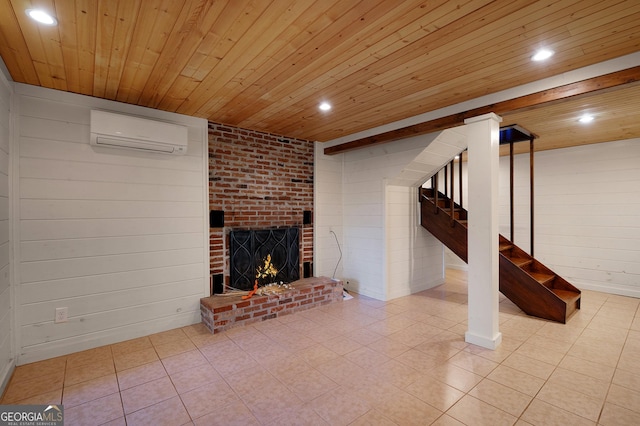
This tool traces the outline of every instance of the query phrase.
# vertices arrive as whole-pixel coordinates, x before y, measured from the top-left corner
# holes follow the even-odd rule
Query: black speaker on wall
[[[306,225],[311,224],[312,222],[312,213],[310,210],[307,210],[303,211],[303,224]]]
[[[224,277],[222,273],[218,274],[213,274],[212,277],[212,294],[222,294],[224,291]]]
[[[304,262],[303,265],[303,278],[307,278],[312,277],[312,272],[313,274],[312,267],[312,262]]]
[[[220,210],[211,210],[210,213],[210,228],[219,228],[224,227],[224,211]]]

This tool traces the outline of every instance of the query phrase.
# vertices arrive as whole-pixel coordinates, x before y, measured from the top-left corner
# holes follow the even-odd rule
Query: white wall
[[[417,199],[417,187],[428,170],[441,164],[460,150],[459,145],[466,142],[466,133],[453,130],[407,139],[390,144],[345,153],[334,157],[324,156],[321,150],[330,145],[316,144],[316,274],[329,274],[329,269],[334,267],[338,255],[335,242],[328,239],[329,229],[336,229],[343,252],[341,267],[343,280],[347,289],[381,300],[387,300],[422,290],[441,283],[444,278],[443,271],[442,244],[419,226]],[[337,203],[341,196],[341,206]]]
[[[200,322],[199,298],[208,295],[208,241],[206,165],[206,120],[24,85],[16,85],[18,125],[17,146],[20,168],[15,170],[19,222],[16,270],[17,326],[20,364],[128,339],[193,323]],[[189,126],[189,148],[186,156],[171,156],[105,148],[95,149],[89,145],[89,117],[92,107],[178,123]],[[68,307],[69,322],[53,324],[56,307]]]
[[[436,238],[420,225],[420,209],[416,187],[386,185],[386,246],[387,268],[387,298],[392,299],[424,290],[443,283],[444,279],[443,246]]]
[[[12,89],[11,85],[0,70],[0,395],[9,378],[15,364],[15,352],[13,344],[14,339],[13,320],[13,306],[12,289],[10,283],[10,238],[11,230],[9,216],[10,209],[9,204],[9,169],[11,105],[11,97]]]
[[[384,249],[384,218],[383,214],[384,192],[384,155],[374,156],[368,151],[357,151],[344,154],[343,173],[343,226],[344,280],[349,282],[349,288],[360,294],[366,295],[381,300],[386,300],[385,288]]]
[[[522,249],[530,254],[530,167],[528,154],[521,154],[514,156],[514,230],[513,241]],[[500,233],[507,238],[511,238],[510,219],[509,182],[510,169],[508,156],[502,156],[500,160],[499,194],[500,192],[499,207]],[[541,153],[534,153],[534,161],[537,161],[538,157]],[[535,165],[534,175],[540,165],[534,163]],[[534,192],[535,192],[539,182],[534,182],[535,184]],[[534,203],[535,208],[539,207],[536,199]],[[528,145],[528,141],[523,143]],[[538,176],[534,176],[536,181]],[[546,151],[551,153],[554,151]],[[466,173],[464,177],[466,180]]]
[[[534,253],[536,258],[579,288],[640,297],[640,200],[640,139],[625,140],[535,153],[535,218],[535,242]],[[524,154],[515,157],[514,168],[515,172],[516,244],[529,251],[529,227],[528,208],[529,204],[528,173],[529,156]],[[502,176],[508,172],[508,157],[501,159]],[[502,206],[508,206],[508,191],[501,190]],[[503,231],[508,233],[508,222],[502,221]],[[508,174],[501,181],[508,182]]]
[[[343,212],[342,178],[343,155],[327,156],[323,151],[326,145],[316,142],[315,146],[314,175],[314,276],[324,276],[338,278],[343,277],[343,270],[344,260],[341,253],[343,242],[343,224],[342,220]]]

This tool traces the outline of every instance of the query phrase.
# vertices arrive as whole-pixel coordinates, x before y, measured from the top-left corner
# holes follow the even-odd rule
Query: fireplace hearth
[[[298,280],[292,283],[290,289],[283,293],[255,296],[245,301],[239,295],[224,296],[216,295],[200,299],[201,315],[202,321],[212,333],[218,333],[231,328],[243,326],[280,317],[304,310],[320,307],[332,303],[343,301],[343,286],[342,281],[325,277],[315,277]]]

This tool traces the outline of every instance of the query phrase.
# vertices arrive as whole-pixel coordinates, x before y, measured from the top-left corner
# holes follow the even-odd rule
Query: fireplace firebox
[[[284,228],[252,230],[234,230],[229,233],[230,267],[230,288],[242,290],[253,290],[257,270],[264,264],[268,257],[277,271],[276,275],[270,278],[270,282],[279,282],[288,283],[300,279],[300,253],[299,228],[295,227]],[[259,284],[267,284],[265,281]]]

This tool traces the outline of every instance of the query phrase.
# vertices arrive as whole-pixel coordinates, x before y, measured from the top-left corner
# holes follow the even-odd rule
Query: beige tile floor
[[[583,291],[582,308],[566,326],[528,317],[506,300],[501,298],[500,318],[503,343],[495,352],[464,343],[466,328],[466,275],[459,271],[447,271],[447,283],[432,290],[384,303],[363,297],[214,335],[198,324],[79,353],[17,367],[1,403],[64,403],[66,425],[259,425],[530,425],[640,425],[640,299]]]

